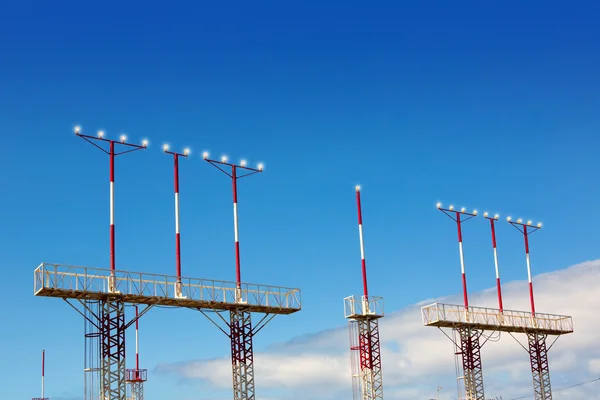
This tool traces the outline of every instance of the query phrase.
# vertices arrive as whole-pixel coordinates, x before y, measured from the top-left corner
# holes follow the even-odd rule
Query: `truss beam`
[[[547,335],[543,334],[528,334],[528,347],[530,358],[532,374],[533,378],[534,396],[536,400],[552,400],[552,396],[550,380],[550,375],[548,357],[548,349],[546,343]]]
[[[480,338],[483,331],[470,328],[457,328],[460,339],[460,351],[462,358],[464,376],[465,396],[465,400],[485,400],[484,392],[483,377],[481,358],[481,353]]]

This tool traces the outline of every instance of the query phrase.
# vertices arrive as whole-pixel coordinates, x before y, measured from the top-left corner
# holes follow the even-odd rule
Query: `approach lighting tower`
[[[88,323],[96,329],[100,340],[96,347],[103,359],[97,371],[101,371],[100,391],[92,390],[86,382],[86,400],[126,400],[125,330],[139,319],[155,305],[172,308],[185,308],[199,311],[231,338],[233,361],[235,399],[254,400],[254,384],[252,338],[277,315],[288,315],[301,310],[301,289],[240,282],[239,265],[239,245],[237,254],[237,282],[232,282],[139,272],[134,272],[115,269],[103,269],[42,262],[34,271],[34,296],[59,298],[64,300],[83,316]],[[143,306],[132,320],[125,322],[124,303]],[[114,147],[121,144],[133,147],[128,151],[133,151],[143,147],[128,144],[123,137],[121,142],[110,142],[111,166],[111,177],[113,169]],[[253,312],[265,314],[255,327],[250,322],[250,316]],[[235,167],[225,163],[235,169],[246,169],[253,173],[262,171],[262,165],[257,169],[245,168],[245,163]],[[209,313],[227,324],[228,333],[216,323]],[[71,303],[73,299],[80,302],[85,310],[80,310]],[[139,372],[133,374],[133,380],[146,380]],[[177,296],[175,289],[180,282],[183,296]],[[230,323],[220,313],[231,312]],[[111,222],[113,209],[112,204],[113,184],[111,179]],[[88,302],[94,301],[98,310],[88,307]],[[114,225],[111,223],[111,237],[114,244]],[[98,147],[89,136],[83,137]],[[112,246],[112,262],[114,267],[114,246]],[[143,148],[148,144],[144,141]]]
[[[356,198],[358,214],[358,223],[361,259],[363,290],[362,298],[359,302],[353,295],[344,299],[345,316],[349,322],[350,343],[353,383],[353,400],[372,400],[383,399],[382,371],[378,320],[384,316],[383,309],[383,297],[369,297],[368,290],[363,231],[360,186],[356,186]],[[355,357],[358,350],[359,357]]]
[[[257,168],[248,167],[245,159],[238,164],[228,162],[228,158],[224,156],[219,160],[210,159],[208,152],[203,152],[203,159],[228,176],[232,181],[235,253],[236,275],[235,290],[233,296],[233,305],[220,310],[229,310],[231,315],[228,323],[219,312],[215,313],[227,325],[226,329],[220,328],[216,322],[201,310],[200,311],[230,338],[231,346],[233,382],[233,400],[255,400],[254,360],[253,355],[253,337],[275,316],[279,314],[289,314],[300,309],[291,310],[289,305],[280,305],[276,307],[269,305],[267,311],[263,311],[259,308],[253,307],[250,300],[257,301],[255,296],[270,298],[272,294],[265,294],[260,289],[255,292],[248,289],[249,284],[241,282],[239,234],[238,233],[238,213],[237,180],[263,171],[263,164],[258,164]],[[251,316],[253,311],[266,313],[256,326],[252,327]],[[294,303],[299,300],[293,299]]]
[[[534,392],[536,400],[552,400],[548,355],[549,348],[546,343],[548,333],[531,332],[527,333],[528,341],[528,349],[533,379]],[[529,293],[532,321],[537,324],[531,269],[529,249],[529,235],[542,228],[541,222],[535,225],[530,220],[525,223],[520,218],[515,221],[510,217],[506,217],[509,223],[523,234],[524,240]]]
[[[180,214],[179,209],[179,157],[187,157],[190,153],[189,147],[184,149],[183,153],[171,152],[167,143],[163,147],[164,152],[173,156],[174,162],[174,182],[175,204],[175,236],[176,242],[176,272],[177,280],[175,286],[175,297],[184,297],[182,294],[181,271],[180,233],[180,225],[179,218]]]
[[[147,369],[140,369],[139,364],[139,318],[138,305],[135,306],[136,316],[135,325],[136,361],[136,369],[126,369],[126,381],[130,386],[130,396],[128,400],[143,400],[144,394],[144,382],[147,381]]]
[[[109,156],[110,209],[110,275],[107,282],[107,294],[100,301],[80,300],[84,308],[83,312],[79,311],[90,323],[85,326],[98,329],[100,345],[100,400],[125,400],[126,395],[125,366],[125,331],[126,327],[124,302],[117,287],[115,253],[114,183],[115,175],[115,157],[147,148],[149,142],[144,139],[140,145],[127,142],[127,136],[122,134],[118,140],[109,139],[105,138],[105,133],[101,129],[96,136],[81,134],[81,128],[77,126],[74,133]],[[86,357],[86,361],[91,364],[85,366],[85,370],[95,370],[93,357]],[[86,332],[86,341],[91,340],[95,335]],[[120,147],[123,151],[117,151]]]
[[[551,335],[558,339],[561,335],[573,333],[572,317],[563,315],[537,313],[535,309],[529,259],[528,235],[541,227],[541,223],[535,226],[530,221],[525,224],[520,219],[514,222],[508,217],[508,221],[523,233],[525,238],[526,257],[529,279],[529,290],[531,305],[531,312],[506,309],[503,305],[497,256],[495,222],[500,216],[489,217],[488,213],[484,213],[485,218],[490,220],[496,272],[496,284],[498,291],[498,309],[468,305],[462,248],[461,222],[476,215],[476,211],[467,214],[463,208],[459,214],[451,206],[447,209],[442,209],[439,203],[438,207],[458,223],[459,247],[463,271],[464,305],[434,303],[422,307],[422,321],[425,326],[436,327],[444,332],[441,328],[451,328],[455,332],[460,331],[461,345],[454,342],[462,354],[466,395],[466,400],[484,400],[480,355],[480,349],[485,343],[479,345],[479,337],[485,332],[489,332],[489,336],[484,336],[486,342],[495,334],[508,333],[529,353],[533,377],[535,400],[551,400],[550,380],[547,353],[551,346],[546,347],[546,338]],[[522,345],[514,334],[525,333],[529,340],[529,349]],[[466,218],[461,221],[461,216],[466,214]]]
[[[37,398],[32,398],[32,400],[49,400],[49,398],[45,397],[44,391],[45,389],[44,385],[45,365],[45,350],[42,350],[42,354],[41,373],[41,397]]]
[[[453,328],[460,338],[460,345],[457,344],[462,360],[466,400],[485,400],[484,391],[480,340],[483,330],[470,326]],[[461,268],[461,274],[465,315],[466,323],[470,320],[466,275],[463,246],[462,228],[462,224],[477,215],[477,211],[468,212],[464,207],[458,210],[451,205],[447,208],[442,207],[442,203],[438,203],[437,208],[454,221],[457,227],[459,253]]]

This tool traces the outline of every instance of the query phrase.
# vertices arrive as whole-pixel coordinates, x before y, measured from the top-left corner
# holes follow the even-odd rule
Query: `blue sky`
[[[581,1],[577,7],[562,2],[426,4],[386,2],[367,7],[361,2],[239,2],[223,5],[182,3],[62,3],[24,2],[4,4],[0,19],[0,129],[6,149],[0,171],[6,194],[0,198],[4,218],[0,228],[3,240],[5,327],[0,333],[1,374],[9,383],[0,388],[1,397],[37,396],[39,350],[48,349],[47,394],[55,398],[81,395],[82,319],[59,300],[33,297],[32,272],[41,261],[108,268],[108,158],[72,134],[73,125],[80,124],[88,134],[102,128],[113,138],[125,131],[132,141],[150,140],[150,149],[116,159],[117,269],[173,274],[174,270],[172,159],[160,153],[162,142],[194,150],[191,159],[181,161],[182,267],[184,275],[229,280],[235,279],[230,182],[201,159],[201,150],[266,164],[265,173],[239,183],[242,280],[302,288],[303,312],[276,320],[256,338],[256,351],[294,337],[344,325],[342,298],[360,291],[360,262],[353,186],[362,184],[365,239],[371,294],[385,296],[387,310],[394,311],[424,299],[457,293],[461,287],[454,225],[434,208],[437,201],[543,221],[546,227],[532,238],[532,267],[535,274],[598,258],[595,224],[600,218],[597,206],[599,172],[597,155],[600,99],[598,4]],[[189,310],[154,310],[141,321],[142,366],[152,370],[157,364],[228,355],[228,341],[201,316]],[[488,226],[480,217],[464,226],[467,277],[470,291],[493,286],[494,273]],[[502,280],[526,280],[521,236],[504,222],[497,229]],[[146,398],[152,400],[173,392],[178,382],[151,374]],[[209,398],[212,388],[202,383],[202,398]]]

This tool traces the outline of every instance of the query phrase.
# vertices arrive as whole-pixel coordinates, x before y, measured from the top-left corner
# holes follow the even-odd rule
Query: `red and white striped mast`
[[[495,266],[496,280],[498,300],[499,307],[500,313],[503,313],[503,306],[501,289],[501,285],[499,271],[499,265],[498,260],[496,240],[495,227],[495,221],[499,220],[499,215],[495,214],[492,218],[486,211],[483,216],[490,221],[492,239],[492,243],[493,249]]]
[[[209,152],[203,152],[203,159],[224,173],[232,179],[233,206],[234,226],[235,260],[236,258],[236,283],[237,287],[236,296],[236,301],[242,302],[241,291],[241,272],[240,251],[238,225],[238,219],[237,180],[247,176],[262,172],[264,167],[262,163],[258,164],[257,168],[248,167],[246,160],[241,160],[240,164],[229,163],[227,156],[223,155],[220,161],[209,159]],[[250,171],[238,176],[238,170]],[[231,172],[227,171],[221,167],[231,167]]]
[[[363,229],[362,216],[361,197],[360,192],[361,188],[358,184],[356,187],[356,196],[358,216],[359,236],[360,244],[361,260],[362,274],[363,288],[363,292],[364,296],[363,305],[365,312],[368,312],[369,305],[368,304],[368,290],[367,277],[365,256],[364,243]]]
[[[383,400],[382,368],[378,319],[383,317],[383,299],[379,297],[369,298],[364,241],[361,196],[361,186],[355,186],[358,221],[361,260],[361,267],[363,287],[362,305],[359,312],[355,304],[355,297],[351,296],[344,299],[345,307],[345,316],[349,321],[349,327],[353,392],[353,399],[358,400]],[[357,349],[359,357],[357,360],[355,353]],[[357,370],[360,365],[360,374]]]
[[[175,205],[175,225],[176,247],[176,273],[177,279],[175,287],[175,297],[182,297],[181,270],[180,234],[180,223],[179,218],[180,214],[179,209],[179,157],[188,157],[190,151],[189,147],[184,149],[183,153],[174,152],[169,150],[169,145],[165,144],[163,147],[164,152],[173,156],[174,160],[174,183]]]
[[[32,398],[32,400],[48,400],[50,399],[44,397],[45,395],[44,379],[45,373],[45,350],[42,350],[41,371],[41,397],[39,398]]]
[[[116,156],[147,148],[148,144],[148,140],[144,139],[141,145],[134,144],[126,142],[127,138],[125,134],[120,135],[120,140],[118,141],[104,138],[104,131],[99,130],[96,137],[82,134],[80,126],[76,126],[74,130],[76,135],[82,138],[96,147],[105,153],[109,155],[110,161],[110,171],[109,175],[110,189],[110,267],[111,275],[110,290],[115,291],[115,280],[114,282],[116,264],[115,259],[115,221],[114,214],[115,210],[114,201],[115,156]],[[128,149],[117,153],[115,150],[115,145],[122,145]],[[108,143],[108,150],[95,143],[98,142]]]
[[[530,261],[529,248],[529,242],[528,238],[530,234],[542,228],[542,223],[540,222],[535,226],[530,219],[527,223],[523,223],[522,219],[520,218],[515,221],[514,222],[510,216],[506,218],[508,222],[523,234],[524,238],[525,249],[527,270],[528,277],[529,291],[530,303],[531,307],[532,317],[535,317],[535,307],[533,287]]]
[[[468,310],[468,299],[466,275],[463,247],[462,232],[462,224],[473,217],[477,216],[477,210],[468,213],[464,207],[459,211],[455,210],[453,205],[451,205],[447,208],[443,208],[441,203],[437,203],[437,208],[449,217],[456,222],[457,226],[459,250],[463,292],[465,310]],[[464,216],[464,219],[460,219]]]

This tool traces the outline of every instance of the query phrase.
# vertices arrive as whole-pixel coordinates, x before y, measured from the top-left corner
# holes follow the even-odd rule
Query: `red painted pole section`
[[[524,229],[523,234],[524,232],[524,238],[526,255],[526,259],[528,276],[529,290],[531,309],[532,315],[535,315],[535,308],[533,288],[531,272],[530,260],[529,249],[528,237],[527,226],[523,225]]]
[[[232,166],[232,180],[233,198],[234,220],[234,237],[235,241],[236,261],[236,277],[237,287],[240,288],[241,286],[241,279],[240,256],[239,240],[238,231],[238,225],[237,202],[237,175],[236,166]]]
[[[456,217],[458,234],[459,248],[461,267],[462,280],[463,290],[464,304],[466,309],[468,309],[468,301],[467,286],[463,252],[462,235],[461,226],[460,213],[456,211]]]
[[[110,149],[109,153],[110,157],[110,263],[111,275],[114,275],[115,267],[115,237],[114,214],[114,160],[115,156],[114,145],[114,141],[110,141]]]
[[[135,308],[136,314],[136,371],[137,379],[139,379],[139,350],[138,331],[139,326],[138,324],[139,318],[138,307],[136,304]]]
[[[174,154],[174,189],[175,193],[176,233],[176,268],[177,282],[181,282],[181,266],[180,243],[180,237],[179,214],[179,183],[178,160],[178,154]]]
[[[45,391],[44,384],[45,366],[45,350],[43,350],[42,353],[42,391],[41,395],[42,400],[44,399],[44,395]]]
[[[364,241],[362,221],[361,199],[360,194],[360,188],[357,187],[356,191],[356,195],[358,214],[359,233],[360,241],[362,272],[363,288],[365,299],[368,299],[368,290],[367,279],[366,266],[364,246]]]
[[[497,251],[496,241],[495,228],[494,219],[490,218],[492,238],[492,242],[494,254],[495,266],[496,278],[499,309],[502,314],[503,310],[503,306],[501,290],[501,284],[500,280],[499,271]]]

